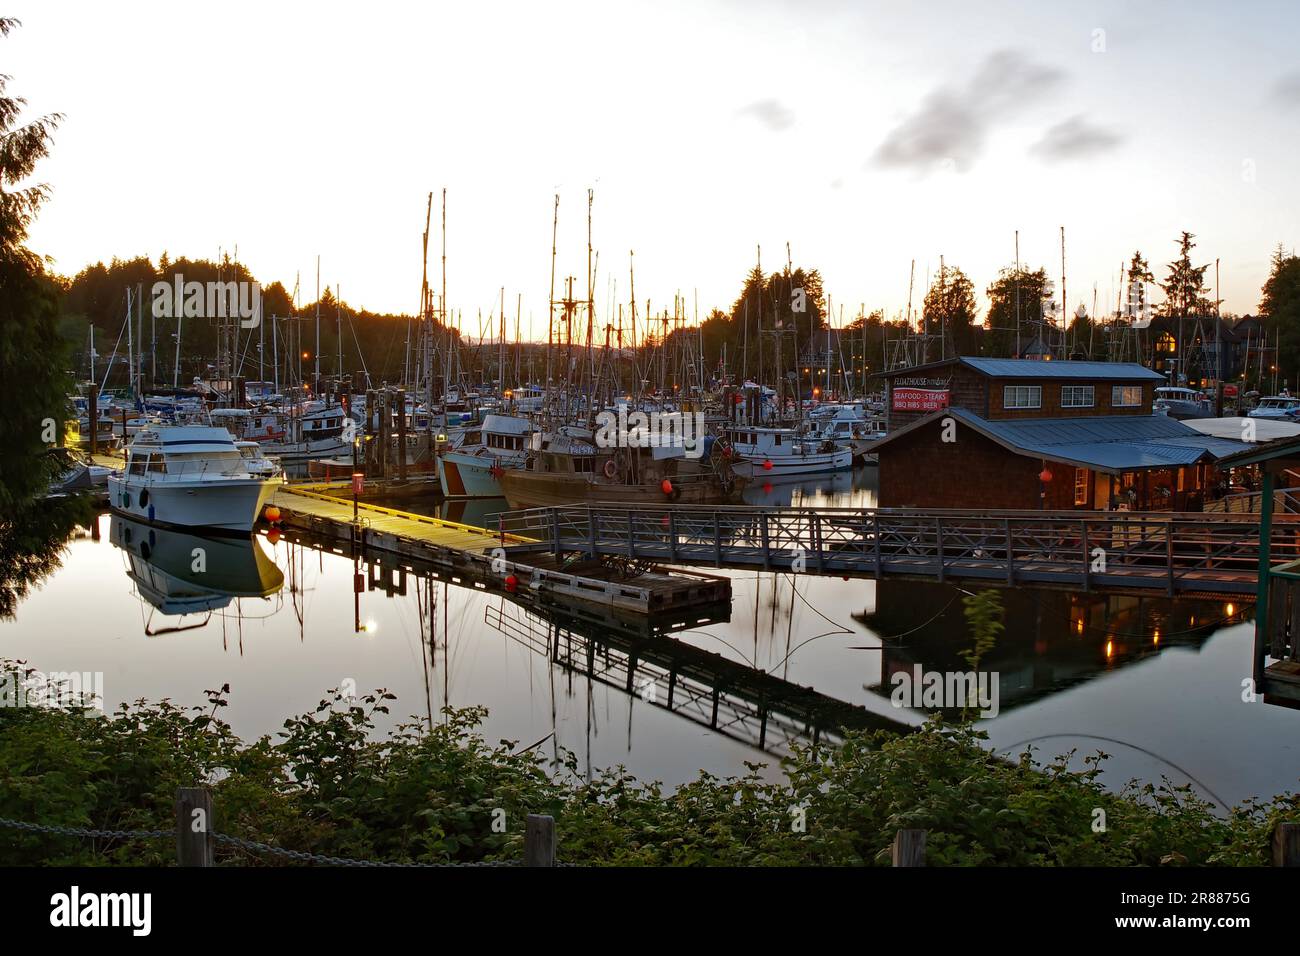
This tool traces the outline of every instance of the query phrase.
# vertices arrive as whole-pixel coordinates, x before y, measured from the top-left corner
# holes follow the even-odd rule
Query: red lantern
[[[1044,483],[1049,483],[1052,479],[1052,474],[1045,466],[1038,476],[1039,480]]]
[[[661,490],[665,496],[670,496],[673,491],[673,487],[672,482],[666,478],[661,483]]]
[[[505,578],[504,583],[506,590],[513,593],[517,590],[518,580],[514,574],[510,574]]]

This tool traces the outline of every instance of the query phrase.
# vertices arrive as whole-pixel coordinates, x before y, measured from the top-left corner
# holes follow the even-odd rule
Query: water
[[[788,685],[802,685],[828,713],[845,704],[865,721],[916,724],[924,714],[890,704],[890,674],[913,669],[965,670],[960,652],[972,643],[962,613],[963,591],[952,586],[740,571],[717,572],[732,578],[734,599],[728,619],[702,622],[642,646],[632,690],[628,692],[626,654],[636,641],[613,630],[630,622],[581,623],[536,617],[498,594],[355,564],[351,558],[261,536],[249,543],[216,542],[103,517],[71,537],[58,567],[32,587],[0,629],[0,657],[25,660],[41,671],[103,672],[106,706],[143,697],[200,705],[204,690],[231,684],[227,719],[245,740],[279,731],[285,717],[313,709],[330,687],[386,688],[399,696],[393,715],[435,720],[442,705],[487,707],[486,737],[574,750],[587,768],[624,765],[639,777],[676,785],[704,770],[723,775],[743,773],[745,761],[766,761],[772,777],[790,739],[803,739],[805,720],[780,711]],[[983,664],[1000,674],[1000,714],[983,722],[992,747],[1017,749],[1030,738],[1048,756],[1073,749],[1112,753],[1104,779],[1117,787],[1130,778],[1192,782],[1203,795],[1226,804],[1296,789],[1300,768],[1300,712],[1242,698],[1242,680],[1248,676],[1252,626],[1237,607],[1220,603],[1089,596],[1019,589],[1003,592],[1009,627]],[[816,506],[874,505],[874,469],[817,480],[756,486],[746,493],[752,503]],[[432,512],[470,524],[506,507],[502,500],[433,506]],[[761,688],[770,709],[765,729],[758,717]],[[194,572],[195,548],[201,548],[207,567]],[[384,593],[384,574],[406,594]],[[355,573],[374,586],[354,594]],[[674,668],[674,712],[665,707]],[[712,688],[721,687],[715,727]],[[593,647],[591,680],[587,675],[587,645]]]

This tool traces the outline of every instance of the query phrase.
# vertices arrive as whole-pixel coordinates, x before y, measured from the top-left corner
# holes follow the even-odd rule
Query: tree
[[[1205,283],[1205,274],[1209,265],[1193,266],[1190,259],[1190,250],[1195,247],[1194,234],[1184,231],[1177,242],[1179,246],[1179,257],[1167,265],[1167,279],[1160,285],[1166,296],[1164,311],[1166,315],[1181,318],[1213,312],[1213,305],[1204,297],[1208,289]]]
[[[49,193],[47,185],[29,182],[39,161],[48,156],[52,135],[62,117],[56,114],[22,120],[25,99],[7,96],[8,77],[0,75],[0,408],[4,409],[0,434],[0,514],[7,518],[46,489],[58,465],[43,449],[55,442],[66,414],[69,383],[66,373],[66,351],[58,331],[58,285],[46,271],[41,257],[25,247],[29,226]],[[0,18],[0,36],[5,36],[20,23],[12,18]]]
[[[1278,337],[1279,367],[1283,376],[1300,368],[1300,258],[1293,254],[1286,254],[1280,246],[1273,255],[1271,272],[1263,287],[1259,311],[1262,317]]]
[[[944,265],[940,269],[937,277],[927,292],[923,302],[922,315],[925,331],[930,334],[941,334],[946,342],[944,352],[949,356],[974,353],[977,346],[974,328],[977,310],[971,281],[958,267]],[[939,356],[926,356],[928,361]]]
[[[1148,262],[1139,251],[1135,251],[1127,271],[1127,277],[1129,282],[1137,281],[1154,282],[1154,277],[1150,270]]]
[[[990,304],[985,323],[988,331],[986,354],[1000,357],[1017,356],[1017,349],[1025,349],[1035,339],[1044,303],[1051,301],[1054,295],[1054,288],[1043,267],[1032,272],[1022,265],[1018,270],[1012,266],[1001,269],[997,279],[989,285],[986,291]]]

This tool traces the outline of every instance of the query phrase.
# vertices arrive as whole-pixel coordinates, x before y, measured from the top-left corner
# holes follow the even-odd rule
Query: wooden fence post
[[[553,817],[549,815],[528,814],[526,820],[524,850],[524,867],[555,867],[555,822]]]
[[[1300,867],[1300,823],[1292,822],[1279,822],[1274,829],[1272,843],[1273,865],[1279,867]]]
[[[183,788],[178,788],[175,805],[177,837],[177,861],[179,866],[196,867],[214,867],[213,805],[211,791],[203,787]]]
[[[897,867],[918,867],[925,866],[925,851],[927,831],[923,829],[901,829],[896,834],[891,850],[892,866]]]

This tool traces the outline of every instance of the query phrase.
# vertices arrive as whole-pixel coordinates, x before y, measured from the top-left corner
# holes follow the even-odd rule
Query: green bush
[[[1067,754],[1040,768],[1025,755],[1013,763],[991,755],[972,726],[931,722],[914,734],[853,733],[837,746],[799,749],[785,763],[785,780],[765,781],[755,763],[739,778],[705,774],[675,789],[639,782],[620,766],[584,781],[572,752],[555,764],[509,740],[490,746],[477,731],[484,709],[448,710],[434,727],[411,723],[378,737],[373,722],[394,697],[383,690],[353,701],[334,694],[313,713],[287,720],[280,736],[243,744],[219,716],[229,687],[223,687],[202,707],[184,709],[170,702],[125,704],[111,717],[76,708],[12,707],[0,708],[0,819],[107,829],[171,829],[176,788],[207,783],[213,792],[217,831],[294,850],[393,862],[464,862],[519,858],[524,814],[545,812],[556,817],[560,860],[593,865],[886,865],[894,832],[907,826],[928,829],[927,861],[933,865],[1265,865],[1273,823],[1300,816],[1300,798],[1293,794],[1240,806],[1224,818],[1185,787],[1131,785],[1114,794],[1098,781],[1105,755],[1088,757],[1082,770],[1070,770]],[[0,865],[170,864],[175,854],[171,839],[113,840],[26,833],[0,826]],[[283,859],[218,844],[219,864],[280,865]],[[1093,830],[1100,810],[1105,814],[1105,832]]]

